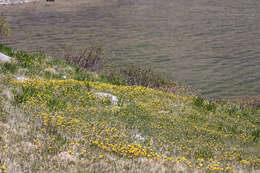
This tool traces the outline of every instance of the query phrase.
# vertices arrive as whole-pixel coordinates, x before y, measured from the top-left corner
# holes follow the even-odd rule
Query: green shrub
[[[194,97],[193,100],[193,104],[198,107],[203,107],[204,103],[204,102],[203,98],[199,97]]]
[[[0,52],[2,52],[11,57],[13,57],[15,54],[15,50],[12,49],[4,46],[3,44],[0,44]]]
[[[254,142],[258,142],[257,141],[260,137],[260,128],[257,129],[252,132],[253,140]]]
[[[8,72],[15,73],[17,70],[17,66],[15,64],[7,63],[9,62],[5,63],[2,65],[1,66],[0,72],[1,71],[5,73]]]
[[[204,106],[206,108],[204,109],[211,112],[215,112],[217,107],[215,103],[213,101],[209,101],[209,103]]]
[[[114,84],[125,85],[135,85],[148,87],[153,88],[159,88],[168,85],[172,84],[176,85],[172,82],[162,73],[154,71],[151,67],[144,67],[128,66],[130,67],[125,67],[117,69],[111,69],[103,73],[103,78],[110,82]]]
[[[209,112],[216,112],[217,106],[215,101],[208,101],[199,96],[195,97],[193,99],[193,105],[194,105],[204,111]]]

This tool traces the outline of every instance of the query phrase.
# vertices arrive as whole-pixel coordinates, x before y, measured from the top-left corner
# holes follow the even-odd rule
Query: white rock
[[[95,94],[102,97],[107,97],[111,99],[112,104],[115,104],[115,106],[118,102],[118,98],[115,96],[111,94],[102,92],[99,92],[95,93]]]
[[[29,80],[27,78],[23,76],[18,76],[20,77],[16,77],[16,80],[18,80],[22,82],[26,81],[24,80]]]
[[[161,110],[160,113],[164,114],[168,114],[170,112],[168,111]]]
[[[143,138],[139,133],[136,133],[134,137],[135,137],[135,139],[139,141],[144,142],[145,138],[144,140],[144,136]]]
[[[63,152],[59,153],[59,155],[52,159],[55,160],[62,161],[75,162],[76,161],[76,157],[72,155],[67,152]]]
[[[11,61],[11,57],[8,56],[4,54],[0,53],[0,61],[6,62],[10,62]]]

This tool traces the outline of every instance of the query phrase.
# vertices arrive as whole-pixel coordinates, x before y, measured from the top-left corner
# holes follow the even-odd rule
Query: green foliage
[[[217,103],[213,101],[209,101],[205,100],[202,98],[198,96],[199,97],[194,97],[193,100],[193,105],[194,105],[199,108],[200,108],[205,111],[208,112],[215,112],[217,108]]]
[[[260,128],[256,129],[256,130],[252,132],[253,140],[254,142],[258,142],[257,141],[260,137]]]
[[[2,65],[1,63],[1,69],[0,69],[3,73],[12,72],[10,73],[15,73],[17,71],[17,67],[16,64],[8,63],[9,62],[5,63]]]
[[[198,150],[194,153],[195,157],[200,158],[210,158],[214,156],[214,155],[211,151],[211,149],[207,146],[200,146]]]
[[[209,101],[209,103],[205,105],[204,104],[204,108],[208,111],[213,112],[215,112],[217,108],[216,104],[212,101]]]
[[[226,109],[226,112],[230,115],[234,114],[239,111],[241,110],[239,109],[241,109],[239,105],[234,105],[233,104],[229,105]]]
[[[6,111],[5,111],[3,106],[1,102],[0,109],[0,122],[6,123],[7,122]]]
[[[115,85],[127,85],[127,82],[125,78],[120,72],[120,70],[106,70],[101,76],[101,77],[104,82],[108,82]]]
[[[19,62],[22,66],[24,68],[28,68],[33,62],[33,58],[34,60],[33,56],[31,56],[28,54],[22,51],[18,51],[16,54],[16,57]]]
[[[15,51],[13,49],[6,47],[2,44],[0,44],[0,52],[2,52],[6,54],[11,57],[13,57],[15,55]]]
[[[29,98],[34,96],[37,95],[38,90],[34,88],[22,88],[22,91],[18,91],[17,93],[17,90],[14,90],[15,95],[14,99],[16,102],[17,103],[21,103],[26,102]]]
[[[175,83],[174,83],[167,78],[164,74],[156,71],[151,68],[153,67],[145,67],[131,66],[127,67],[123,67],[118,69],[110,69],[104,72],[102,77],[113,84],[122,85],[134,85],[147,87],[154,88],[159,88],[168,85],[175,85]]]
[[[204,98],[198,97],[194,97],[193,100],[194,105],[198,107],[203,107],[204,100],[202,99]]]
[[[61,100],[57,97],[53,97],[48,101],[47,105],[50,110],[55,111],[55,110],[64,108],[66,106],[66,102],[63,100]]]
[[[15,131],[24,130],[25,134],[19,135],[19,140],[7,140],[9,148],[6,153],[0,152],[0,158],[9,159],[15,157],[15,161],[21,165],[20,161],[25,154],[23,145],[13,145],[25,141],[33,144],[34,149],[30,150],[33,159],[26,162],[29,171],[36,172],[40,170],[57,168],[59,173],[59,161],[52,162],[50,158],[59,159],[60,153],[66,153],[70,156],[75,156],[75,164],[68,165],[78,165],[74,172],[80,170],[92,172],[88,168],[93,166],[99,160],[111,163],[108,159],[113,158],[113,165],[118,163],[117,159],[129,160],[133,163],[132,167],[136,166],[136,161],[140,158],[150,163],[163,163],[158,160],[164,161],[166,172],[174,172],[172,167],[178,163],[189,168],[183,172],[208,171],[230,172],[235,167],[243,168],[248,172],[259,167],[259,139],[260,135],[259,124],[260,110],[240,106],[233,103],[212,101],[198,97],[187,97],[136,85],[141,85],[158,88],[171,85],[171,81],[155,72],[150,68],[141,68],[137,67],[123,68],[104,74],[102,79],[80,67],[38,54],[30,55],[20,51],[14,51],[0,45],[0,50],[13,57],[16,64],[1,64],[0,75],[4,76],[4,80],[0,80],[0,87],[4,85],[12,90],[15,98],[10,103],[13,107],[11,117],[6,112],[6,100],[0,104],[0,123],[17,122],[7,124],[16,126]],[[112,102],[110,97],[103,97],[97,93],[107,93],[119,98],[117,103]],[[16,73],[20,74],[24,73],[27,80],[23,82],[15,80]],[[15,155],[12,148],[17,146],[21,148]],[[11,133],[9,139],[18,138],[16,133]],[[113,166],[105,166],[107,170]],[[0,127],[0,139],[2,132]],[[24,121],[23,127],[20,122]],[[82,168],[85,163],[87,167]],[[128,172],[139,172],[132,170]],[[141,172],[152,172],[143,170]],[[108,84],[113,83],[118,85]]]
[[[74,78],[77,80],[82,81],[86,80],[90,80],[92,78],[90,74],[85,72],[86,71],[82,71],[79,67],[76,67],[75,72]]]

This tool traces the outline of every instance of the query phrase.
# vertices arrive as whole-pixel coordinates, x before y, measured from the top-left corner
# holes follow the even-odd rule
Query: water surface
[[[182,83],[191,85],[196,88],[200,89],[205,96],[222,97],[252,95],[260,94],[260,0],[148,0],[116,0],[98,1],[98,3],[90,3],[86,0],[73,0],[68,2],[61,0],[51,4],[44,2],[8,7],[0,7],[0,13],[7,17],[12,29],[12,36],[8,43],[10,46],[31,51],[42,50],[53,56],[62,56],[63,50],[66,46],[81,47],[92,45],[102,45],[106,50],[106,55],[116,63],[120,65],[136,64],[141,65],[150,65],[161,71],[165,72],[174,79]]]

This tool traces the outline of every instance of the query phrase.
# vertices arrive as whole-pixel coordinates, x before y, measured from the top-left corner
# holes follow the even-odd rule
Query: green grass
[[[0,120],[0,165],[4,166],[1,172],[137,172],[253,172],[257,172],[260,167],[260,146],[259,142],[260,132],[259,126],[260,118],[260,112],[258,108],[242,106],[231,102],[209,101],[199,97],[178,95],[141,86],[135,86],[115,85],[94,73],[85,71],[71,64],[40,54],[30,55],[24,52],[13,50],[0,45],[0,51],[14,57],[11,63],[0,64],[1,72],[0,91],[1,95]],[[100,93],[107,93],[118,98],[117,102],[113,102],[110,97],[101,96]],[[16,76],[23,76],[28,79],[23,82],[16,80]]]

